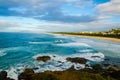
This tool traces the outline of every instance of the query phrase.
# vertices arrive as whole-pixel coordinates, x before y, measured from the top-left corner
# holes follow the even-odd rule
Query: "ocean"
[[[92,38],[75,37],[69,36],[55,35],[40,33],[42,34],[24,33],[13,33],[1,32],[0,35],[0,70],[5,70],[8,72],[8,76],[17,80],[17,76],[26,68],[39,68],[34,72],[42,72],[47,70],[56,71],[61,71],[69,68],[73,65],[74,65],[76,69],[84,68],[85,65],[81,64],[77,64],[69,62],[66,61],[66,58],[69,57],[81,57],[85,58],[89,60],[87,63],[89,64],[98,63],[104,60],[106,58],[104,57],[109,57],[114,60],[117,61],[120,59],[120,53],[119,51],[120,47],[120,43],[110,41],[94,39]],[[51,60],[45,63],[43,62],[38,62],[36,59],[36,57],[41,56],[46,56],[46,55],[51,57]],[[94,56],[98,56],[100,57],[93,58],[91,57]],[[58,62],[61,61],[61,63]],[[120,63],[119,62],[115,62],[118,63]]]

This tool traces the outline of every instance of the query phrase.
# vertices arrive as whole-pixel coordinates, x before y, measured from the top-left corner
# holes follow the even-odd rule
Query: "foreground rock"
[[[75,70],[73,65],[72,67],[71,65],[71,68],[64,71],[47,71],[40,73],[34,73],[34,71],[30,69],[26,69],[24,72],[19,75],[18,80],[119,80],[118,72],[115,74],[117,74],[115,77],[115,75],[111,77],[112,76],[109,76],[113,74],[105,75],[104,73],[104,75],[100,73],[97,73],[97,75],[94,71],[95,69],[86,68],[81,70]],[[95,65],[95,67],[96,69],[100,67],[101,66]],[[116,77],[117,75],[118,77]],[[117,79],[114,79],[115,78]]]
[[[74,58],[69,57],[67,58],[66,59],[66,60],[72,62],[73,63],[86,64],[87,60],[88,59],[76,57]]]
[[[7,76],[7,72],[5,71],[1,71],[0,74],[0,80],[15,80],[13,79],[12,79],[8,77]]]
[[[40,56],[36,58],[38,59],[36,60],[46,62],[52,58],[48,56]]]
[[[57,78],[50,74],[49,75],[49,71],[48,74],[44,73],[33,73],[35,72],[31,69],[25,69],[25,71],[18,76],[18,80],[59,80]]]

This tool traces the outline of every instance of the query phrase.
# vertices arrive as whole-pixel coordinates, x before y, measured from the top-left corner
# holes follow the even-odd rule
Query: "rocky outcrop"
[[[36,58],[38,59],[36,60],[45,62],[51,59],[51,57],[49,56],[40,56]]]
[[[31,80],[31,77],[34,73],[33,69],[25,69],[23,73],[21,73],[18,77],[19,80]]]
[[[108,71],[112,72],[119,71],[119,69],[118,68],[114,66],[110,66],[108,69]]]
[[[8,77],[7,76],[7,72],[5,71],[1,71],[0,74],[0,80],[15,80],[13,79],[12,79]]]
[[[103,72],[103,68],[102,67],[100,64],[96,64],[92,66],[94,72],[97,73],[102,73]]]
[[[35,72],[31,69],[25,69],[25,71],[18,76],[18,80],[59,80],[57,78],[50,74],[49,74],[50,71],[47,72],[49,73],[34,73]]]
[[[73,58],[69,57],[67,58],[66,59],[66,60],[72,62],[73,63],[86,64],[87,60],[88,59],[77,57]]]
[[[34,73],[33,70],[29,69],[25,70],[24,72],[19,75],[18,80],[116,80],[114,79],[113,78],[108,75],[108,76],[104,76],[98,73],[96,73],[98,74],[94,73],[94,70],[89,68],[86,68],[82,70],[76,70],[75,71],[74,66],[71,66],[70,68],[64,71],[47,71],[39,73]],[[116,77],[115,74],[114,77]],[[109,78],[107,77],[109,76]]]
[[[91,56],[91,58],[102,58],[99,56]]]

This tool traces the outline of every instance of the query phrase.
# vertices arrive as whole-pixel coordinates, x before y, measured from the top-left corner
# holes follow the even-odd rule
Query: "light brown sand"
[[[120,39],[116,38],[103,37],[93,36],[88,36],[76,35],[65,34],[61,34],[59,35],[68,36],[74,36],[81,37],[90,38],[94,38],[102,40],[107,40],[111,41],[118,42],[120,43]]]

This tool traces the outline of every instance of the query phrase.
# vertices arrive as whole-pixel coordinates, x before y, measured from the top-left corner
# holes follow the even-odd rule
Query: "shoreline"
[[[101,40],[106,40],[116,42],[120,43],[120,39],[107,37],[94,36],[90,36],[78,35],[66,34],[55,34],[58,35],[67,36],[80,37],[89,38],[93,38]]]

